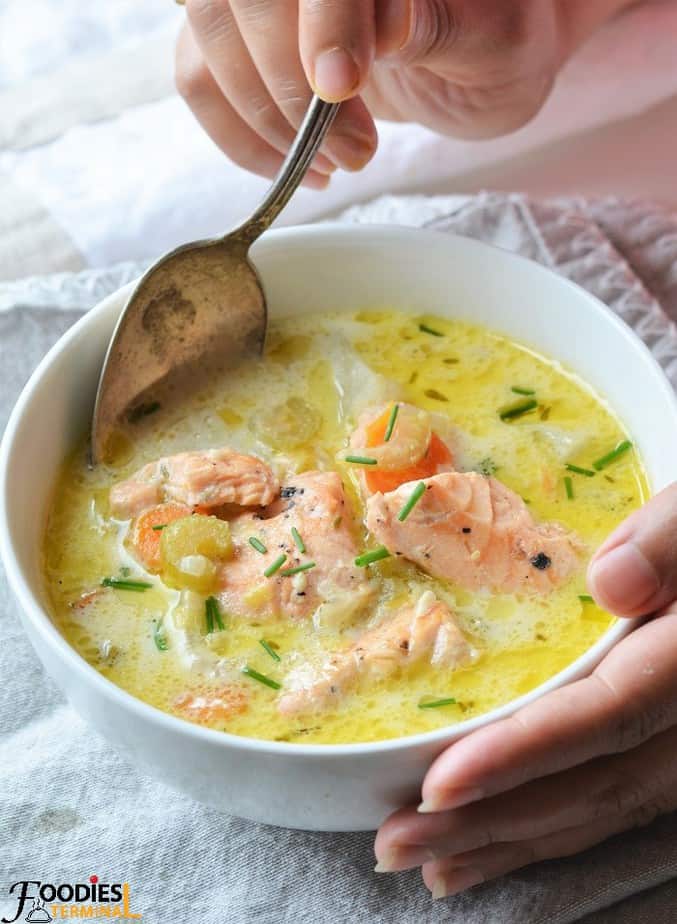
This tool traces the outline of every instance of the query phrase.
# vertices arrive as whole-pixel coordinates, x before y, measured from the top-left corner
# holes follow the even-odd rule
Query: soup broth
[[[378,310],[272,321],[261,361],[253,361],[176,407],[151,410],[118,438],[114,463],[89,470],[84,443],[66,460],[54,497],[45,537],[45,572],[55,623],[82,657],[123,690],[160,709],[241,736],[318,744],[364,742],[415,734],[473,718],[536,687],[578,658],[611,625],[612,619],[586,596],[585,566],[595,548],[648,495],[642,464],[615,414],[591,388],[558,363],[502,335],[468,323]],[[542,593],[470,585],[472,582],[428,574],[414,553],[389,547],[389,556],[357,567],[367,589],[352,611],[332,604],[304,616],[266,612],[265,600],[270,581],[298,590],[323,567],[321,542],[314,547],[313,519],[308,519],[281,553],[286,564],[265,578],[272,550],[261,553],[260,573],[245,592],[254,615],[244,618],[217,590],[208,593],[165,580],[164,572],[145,568],[132,544],[133,517],[112,516],[110,490],[144,465],[183,452],[222,447],[263,460],[282,486],[305,472],[338,472],[346,495],[346,516],[335,530],[347,530],[358,554],[390,545],[365,527],[366,481],[382,464],[369,456],[370,449],[351,450],[351,437],[364,413],[389,421],[395,415],[391,440],[380,439],[382,451],[409,422],[431,428],[450,448],[453,472],[476,473],[478,491],[488,484],[507,489],[536,524],[562,524],[562,534],[575,536],[579,565],[563,580]],[[451,667],[435,662],[435,654],[414,660],[409,635],[396,664],[390,651],[387,668],[359,670],[364,655],[360,641],[408,607],[421,614],[421,601],[438,600],[451,613],[467,654]],[[330,689],[317,708],[280,711],[281,696],[311,678],[329,677]],[[268,512],[238,537],[238,522],[231,508],[216,513],[225,523],[230,521],[236,552],[226,552],[219,568],[228,575],[229,555],[238,554],[238,541],[265,544]],[[424,493],[403,520],[392,519],[402,536],[421,522]],[[350,669],[355,676],[334,684],[331,657],[350,649],[343,674]],[[158,522],[151,529],[166,546],[175,525]],[[411,500],[425,473],[397,489]],[[548,556],[529,558],[538,580]],[[429,530],[434,555],[446,541]],[[307,570],[280,577],[291,565]],[[256,549],[246,551],[256,572]],[[470,552],[467,569],[481,557]]]

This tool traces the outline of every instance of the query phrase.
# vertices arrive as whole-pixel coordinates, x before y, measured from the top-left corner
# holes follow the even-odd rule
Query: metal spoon
[[[113,434],[123,425],[132,423],[158,408],[160,393],[164,398],[191,386],[209,370],[230,368],[245,358],[262,354],[268,315],[264,291],[248,255],[251,244],[271,225],[301,182],[336,115],[338,104],[329,104],[314,96],[290,151],[261,205],[246,222],[224,237],[183,245],[159,259],[140,279],[118,321],[104,361],[93,414],[91,438],[91,463],[103,462],[110,454]]]

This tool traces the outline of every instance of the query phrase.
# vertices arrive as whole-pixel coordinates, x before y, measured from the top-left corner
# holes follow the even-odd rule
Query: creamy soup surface
[[[114,683],[160,710],[233,734],[286,742],[325,743],[365,742],[424,732],[477,716],[530,690],[563,669],[594,643],[613,621],[586,596],[585,566],[595,548],[649,493],[642,465],[621,423],[585,383],[556,362],[497,333],[463,322],[382,310],[276,320],[270,326],[265,354],[176,408],[150,408],[116,441],[114,462],[89,471],[84,441],[65,463],[55,494],[45,536],[44,567],[55,623],[81,656]],[[186,463],[170,461],[173,454],[217,449],[220,456],[191,455]],[[190,478],[200,478],[200,497],[185,494]],[[224,497],[208,481],[219,466]],[[158,460],[157,465],[134,481],[134,472]]]

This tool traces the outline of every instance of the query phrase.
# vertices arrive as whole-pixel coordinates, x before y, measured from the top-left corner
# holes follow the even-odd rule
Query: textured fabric
[[[0,178],[0,279],[75,268],[92,265],[103,266],[125,258],[151,258],[185,240],[223,232],[249,212],[261,198],[268,182],[227,161],[202,131],[173,89],[173,42],[186,11],[169,0],[120,0],[88,4],[77,0],[1,0],[0,13],[0,170],[11,178],[16,190],[25,192],[27,202],[5,198]],[[661,152],[677,148],[677,70],[674,66],[677,6],[673,0],[642,0],[601,28],[566,64],[544,109],[528,125],[504,138],[470,141],[442,137],[417,125],[380,123],[380,148],[370,165],[358,174],[338,172],[325,192],[299,190],[281,218],[287,224],[314,220],[384,192],[474,191],[485,186],[536,191],[543,196],[559,190],[630,190],[676,203],[672,161]],[[51,246],[42,246],[48,229]],[[571,156],[572,138],[578,146]]]
[[[129,881],[133,908],[150,924],[167,922],[337,924],[562,924],[582,920],[589,924],[635,924],[650,917],[657,924],[673,920],[674,884],[664,885],[677,875],[677,815],[660,818],[648,828],[622,835],[581,855],[532,867],[434,905],[416,872],[385,876],[373,875],[372,835],[301,833],[258,825],[220,814],[192,802],[139,773],[81,721],[39,667],[18,622],[4,577],[0,588],[0,914],[11,918],[15,905],[7,900],[7,887],[18,879],[83,880],[95,873],[104,881]],[[385,221],[457,231],[523,253],[587,285],[639,331],[677,386],[677,332],[667,316],[677,317],[677,220],[641,203],[601,202],[533,203],[520,196],[486,195],[470,199],[384,199],[346,214],[347,221]],[[125,263],[107,270],[32,279],[0,287],[0,414],[2,426],[24,381],[50,344],[99,298],[133,276],[141,267]]]

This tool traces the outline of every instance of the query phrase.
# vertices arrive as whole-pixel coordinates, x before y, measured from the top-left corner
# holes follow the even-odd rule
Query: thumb
[[[617,615],[629,617],[651,614],[677,600],[677,481],[652,499],[641,509],[635,512],[610,536],[593,557],[588,570],[588,585],[596,601],[602,606]]]

